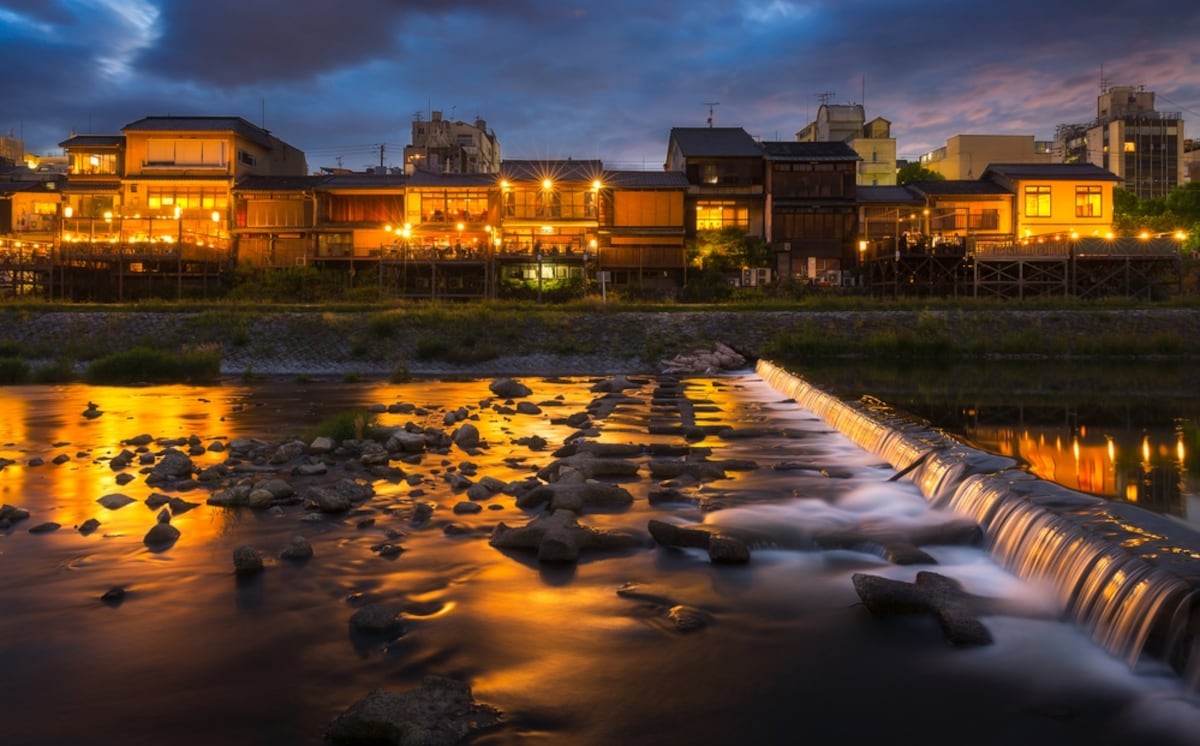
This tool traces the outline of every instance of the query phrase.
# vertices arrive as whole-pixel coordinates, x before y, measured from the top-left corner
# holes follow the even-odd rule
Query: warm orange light
[[[601,182],[598,180],[594,180],[592,183],[592,189],[595,191],[599,191],[601,188]]]
[[[544,190],[551,190],[553,185],[552,181],[547,178],[542,181],[542,186]]]
[[[1150,237],[1149,231],[1144,230],[1140,233],[1139,234],[1139,238],[1142,240],[1148,240]]]

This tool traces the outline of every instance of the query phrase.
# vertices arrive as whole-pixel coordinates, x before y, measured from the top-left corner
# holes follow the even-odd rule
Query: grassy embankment
[[[154,303],[122,306],[58,305],[42,303],[7,304],[0,313],[0,383],[59,382],[80,379],[95,383],[126,383],[134,381],[210,381],[219,376],[222,350],[253,350],[260,343],[258,325],[266,319],[283,319],[300,335],[326,334],[341,344],[340,354],[351,360],[369,358],[378,347],[403,347],[410,361],[440,361],[465,367],[506,354],[592,354],[620,346],[649,361],[721,340],[735,345],[748,336],[756,354],[782,361],[853,356],[882,360],[948,360],[1008,356],[1123,358],[1155,356],[1192,357],[1200,354],[1198,335],[1191,333],[1200,302],[1190,297],[1169,303],[1145,304],[1127,300],[1084,303],[1070,298],[1018,302],[965,299],[876,299],[861,297],[815,297],[794,301],[741,302],[717,305],[602,303],[595,299],[562,305],[539,305],[526,302],[258,305],[223,303]],[[701,314],[664,336],[655,321],[683,314]],[[1161,318],[1174,310],[1184,312],[1184,322],[1165,324]],[[53,327],[30,330],[53,313]],[[172,323],[143,324],[153,314]],[[402,362],[392,375],[400,379],[407,373]],[[642,324],[634,314],[647,314]]]

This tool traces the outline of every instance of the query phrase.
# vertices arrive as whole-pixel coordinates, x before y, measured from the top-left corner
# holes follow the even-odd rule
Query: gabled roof
[[[269,131],[252,124],[243,118],[234,116],[149,116],[126,125],[122,129],[122,133],[154,131],[171,132],[175,131],[192,132],[233,132],[264,147],[272,147],[273,139]]]
[[[68,139],[59,143],[59,147],[73,149],[111,149],[123,147],[126,138],[122,135],[104,135],[90,134],[88,135],[73,135]]]
[[[699,157],[733,157],[756,158],[762,157],[762,148],[743,128],[677,127],[671,130],[670,141],[676,144],[683,156],[688,158]]]
[[[787,141],[765,141],[761,145],[767,159],[774,161],[835,162],[842,161],[858,161],[862,158],[847,144],[843,142],[809,142]]]
[[[1040,179],[1045,180],[1106,181],[1121,181],[1121,178],[1109,171],[1093,164],[1085,163],[1074,163],[1068,164],[1056,163],[1044,164],[989,164],[981,176],[981,180],[996,176],[1016,180]]]
[[[512,181],[541,181],[545,179],[560,181],[590,181],[601,178],[603,174],[603,166],[601,160],[576,160],[568,158],[564,160],[503,160],[500,169],[500,178]]]

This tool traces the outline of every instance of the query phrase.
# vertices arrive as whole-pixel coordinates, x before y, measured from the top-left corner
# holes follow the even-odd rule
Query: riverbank
[[[1,316],[0,357],[17,357],[35,365],[66,361],[75,366],[134,347],[175,350],[199,347],[220,349],[222,375],[256,375],[364,377],[619,374],[660,372],[669,359],[723,342],[748,358],[796,359],[845,356],[892,357],[1200,357],[1200,309],[1158,308],[1127,309],[999,310],[719,310],[624,311],[609,307],[580,310],[451,306],[378,311],[166,310],[43,310],[11,307]]]

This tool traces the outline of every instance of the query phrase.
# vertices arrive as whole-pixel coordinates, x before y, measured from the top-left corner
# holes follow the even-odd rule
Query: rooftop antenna
[[[714,108],[721,104],[718,102],[705,102],[708,107],[708,113],[707,124],[709,128],[713,128],[714,114]]]
[[[816,98],[819,100],[822,105],[827,105],[832,98],[836,93],[832,91],[826,91],[821,93],[815,94]]]

